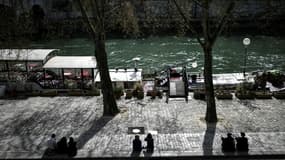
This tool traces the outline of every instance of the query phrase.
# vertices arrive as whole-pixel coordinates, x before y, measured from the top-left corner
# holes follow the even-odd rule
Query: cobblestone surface
[[[33,158],[41,157],[46,147],[46,141],[52,133],[56,134],[58,139],[63,136],[73,136],[78,142],[79,151],[77,157],[102,156],[131,156],[131,141],[135,136],[127,133],[129,127],[145,127],[146,132],[151,131],[157,131],[158,135],[154,135],[155,143],[155,151],[152,156],[200,155],[222,155],[220,147],[220,137],[225,136],[227,132],[233,132],[236,137],[240,131],[246,132],[249,138],[250,148],[249,154],[285,154],[285,100],[240,100],[236,99],[230,100],[217,100],[217,110],[219,122],[215,124],[205,124],[204,118],[206,107],[206,101],[194,100],[190,94],[188,104],[182,99],[171,99],[167,105],[164,99],[158,99],[152,100],[147,97],[143,100],[119,100],[118,103],[121,113],[114,117],[102,117],[102,97],[56,97],[52,98],[36,97],[20,100],[0,100],[0,158],[27,157]],[[142,152],[140,156],[151,156],[143,153]],[[145,135],[141,135],[142,140]]]

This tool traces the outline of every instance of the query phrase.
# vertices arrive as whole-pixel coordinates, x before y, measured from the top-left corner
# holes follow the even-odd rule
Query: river
[[[135,57],[140,57],[141,59],[138,63],[139,68],[143,68],[145,72],[160,71],[170,65],[176,65],[181,66],[186,65],[189,71],[201,71],[203,68],[203,53],[199,43],[193,38],[169,36],[163,37],[152,37],[140,39],[110,39],[106,41],[106,47],[109,59],[109,68],[129,68],[134,67],[134,62],[131,60]],[[285,37],[253,36],[249,36],[251,43],[247,49],[247,71],[270,69],[279,69],[285,71]],[[219,73],[242,72],[244,63],[245,49],[242,43],[244,37],[235,36],[231,37],[220,37],[215,44],[213,52],[213,69],[214,73]],[[34,42],[29,46],[32,48],[56,48],[60,49],[59,55],[94,55],[94,46],[92,40],[85,38],[76,38],[72,39],[67,39],[53,40],[42,42]],[[198,66],[197,68],[190,67],[193,62],[197,62]]]

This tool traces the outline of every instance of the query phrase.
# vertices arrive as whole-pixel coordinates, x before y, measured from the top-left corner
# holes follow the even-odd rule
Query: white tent
[[[87,68],[91,69],[97,67],[97,63],[95,57],[93,56],[56,56],[47,61],[43,67],[43,68],[47,69],[50,68],[63,68],[61,69],[71,68],[75,69],[78,68],[82,69]]]
[[[1,49],[0,52],[0,61],[43,61],[43,62],[48,59],[49,56],[52,52],[58,50],[56,49]]]
[[[142,69],[138,69],[136,72],[135,69],[117,69],[119,70],[114,69],[110,69],[109,71],[111,80],[113,82],[137,82],[142,80]],[[100,76],[98,73],[95,79],[95,82],[99,82],[100,80]]]

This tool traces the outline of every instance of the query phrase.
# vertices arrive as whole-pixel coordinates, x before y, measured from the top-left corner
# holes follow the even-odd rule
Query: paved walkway
[[[153,131],[158,133],[154,135],[155,145],[155,150],[153,154],[149,155],[142,152],[139,156],[171,156],[214,155],[224,155],[221,151],[220,146],[221,142],[220,137],[225,136],[227,132],[233,132],[236,137],[240,131],[246,132],[249,139],[250,148],[249,155],[277,154],[285,154],[285,100],[249,100],[241,101],[237,99],[229,100],[217,100],[217,109],[219,120],[218,124],[206,124],[203,118],[205,113],[206,105],[204,101],[197,100],[193,100],[190,95],[188,104],[182,99],[171,100],[167,105],[164,99],[151,100],[147,97],[142,101],[134,100],[119,100],[118,103],[122,112],[113,118],[109,117],[102,118],[102,97],[57,97],[51,98],[41,97],[37,97],[20,100],[0,100],[0,158],[41,158],[46,148],[46,141],[49,137],[51,133],[56,133],[58,139],[63,136],[73,136],[78,142],[79,151],[76,157],[103,157],[118,156],[127,157],[131,156],[131,142],[135,135],[127,133],[129,127],[144,127],[146,132]],[[145,138],[145,133],[141,138]]]

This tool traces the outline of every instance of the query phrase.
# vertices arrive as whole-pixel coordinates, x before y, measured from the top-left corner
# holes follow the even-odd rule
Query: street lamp
[[[141,60],[140,59],[139,57],[136,57],[132,59],[134,62],[135,68],[137,68],[137,62]]]
[[[244,55],[245,53],[244,58],[244,62],[243,73],[244,79],[245,77],[246,66],[247,54],[247,47],[250,43],[251,42],[249,38],[244,38],[243,40],[243,44],[245,48],[245,52]]]
[[[192,63],[192,67],[195,68],[197,68],[198,65],[196,61]]]

